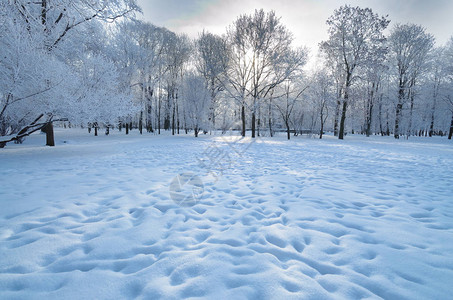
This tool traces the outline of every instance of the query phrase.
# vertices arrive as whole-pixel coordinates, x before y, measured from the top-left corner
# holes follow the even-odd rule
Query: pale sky
[[[159,26],[164,26],[177,33],[185,33],[194,38],[204,29],[214,33],[221,34],[226,32],[226,28],[240,15],[245,13],[250,14],[256,9],[262,8],[266,11],[274,10],[277,16],[281,17],[281,21],[293,34],[295,38],[294,43],[299,46],[307,46],[312,50],[312,54],[316,53],[318,43],[327,38],[327,28],[325,21],[333,12],[337,8],[344,4],[349,4],[353,6],[370,7],[375,12],[381,15],[387,15],[391,21],[390,28],[396,23],[415,23],[423,26],[436,37],[437,45],[444,44],[453,34],[453,0],[346,0],[342,1],[332,0],[137,0],[143,10],[143,14],[140,18]]]

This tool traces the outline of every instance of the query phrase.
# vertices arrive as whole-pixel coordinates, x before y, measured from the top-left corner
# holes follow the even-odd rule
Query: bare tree
[[[300,101],[300,98],[305,90],[309,87],[307,86],[303,87],[302,82],[297,82],[294,80],[287,79],[282,85],[278,91],[282,90],[282,95],[275,97],[275,106],[280,114],[283,120],[287,133],[287,139],[290,140],[290,123],[293,112],[296,105],[297,101]]]

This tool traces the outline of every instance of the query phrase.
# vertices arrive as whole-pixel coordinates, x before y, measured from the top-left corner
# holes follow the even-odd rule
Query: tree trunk
[[[129,133],[129,123],[126,122],[126,135],[130,134]]]
[[[370,103],[369,106],[368,114],[367,118],[366,129],[366,135],[368,138],[371,134],[372,115],[373,113],[373,103]]]
[[[430,125],[429,136],[432,137],[434,129],[435,110],[436,109],[437,95],[436,90],[433,95],[433,103],[431,111],[431,120]]]
[[[54,133],[53,126],[52,122],[48,122],[45,128],[46,138],[46,146],[55,146]]]
[[[404,86],[400,78],[400,81],[398,93],[398,103],[396,107],[394,136],[394,138],[399,139],[400,135],[400,129],[399,127],[402,113],[403,103],[405,95],[404,90]]]
[[[255,120],[256,122],[255,112],[252,112],[252,118],[251,122],[252,122],[251,126],[252,134],[252,138],[255,138]]]
[[[379,107],[378,105],[379,111],[378,115],[379,125],[379,131],[382,137],[383,133],[382,116],[382,98],[379,103]]]
[[[261,110],[259,105],[258,109],[258,113],[257,126],[257,136],[260,137],[260,133],[261,121]]]
[[[179,110],[179,106],[176,107],[177,123],[177,133],[179,136],[180,132],[180,123]]]
[[[215,131],[216,129],[216,122],[215,113],[215,109],[213,109],[212,118],[212,127],[213,125],[212,130]]]
[[[272,124],[272,97],[269,101],[268,115],[268,119],[269,127],[270,137],[273,137]]]
[[[336,108],[335,112],[334,125],[334,136],[338,136],[338,120],[340,112],[341,103],[340,100],[337,100]]]
[[[242,128],[241,134],[244,138],[245,136],[246,129],[245,114],[245,107],[243,104],[241,108],[241,112]]]
[[[161,100],[159,95],[158,106],[158,133],[160,136],[161,132]]]
[[[453,113],[452,111],[452,115],[450,127],[448,138],[450,140],[451,140],[453,133]]]
[[[173,105],[172,116],[172,135],[175,135],[175,105]]]
[[[347,107],[349,96],[349,89],[351,82],[351,75],[349,72],[347,75],[344,93],[343,101],[343,105],[341,115],[340,124],[339,135],[339,139],[343,139],[344,137],[345,122]]]
[[[152,107],[153,91],[154,93],[153,89],[149,88],[148,87],[148,92],[146,110],[146,128],[147,132],[153,132],[152,123]]]
[[[141,111],[140,114],[139,124],[139,128],[140,134],[142,134],[143,128],[143,111]]]
[[[270,137],[273,137],[272,121],[270,118],[269,119],[268,124],[269,122],[269,127]]]
[[[339,135],[338,134],[339,139],[343,139],[344,137],[345,122],[347,106],[347,101],[348,97],[346,93],[345,95],[345,98],[343,102],[343,108],[342,108],[340,124]]]
[[[323,133],[324,122],[323,117],[323,112],[321,108],[320,116],[320,120],[321,122],[320,127],[321,125],[320,130],[320,139],[322,139]]]
[[[98,127],[96,123],[94,128],[95,130],[94,136],[98,136]]]
[[[406,136],[407,140],[412,133],[412,126],[413,116],[414,102],[415,98],[414,91],[410,91],[409,93],[410,97],[410,108],[409,123],[407,133],[407,138]],[[411,88],[412,90],[412,87]]]
[[[286,119],[285,122],[286,127],[287,131],[287,139],[290,140],[290,129],[288,119]]]

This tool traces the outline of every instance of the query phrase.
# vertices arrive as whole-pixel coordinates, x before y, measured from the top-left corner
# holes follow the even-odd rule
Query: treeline
[[[239,130],[244,137],[249,130],[252,137],[263,135],[273,136],[276,131],[285,130],[288,138],[293,134],[308,132],[322,135],[324,131],[332,131],[341,139],[347,132],[399,136],[453,134],[453,39],[441,47],[434,47],[434,37],[422,27],[414,24],[393,24],[388,37],[383,34],[390,22],[369,9],[343,6],[336,10],[328,20],[329,38],[320,44],[319,63],[313,70],[304,70],[309,55],[306,48],[294,46],[292,35],[273,12],[258,10],[253,14],[240,16],[226,28],[225,34],[217,35],[204,31],[194,40],[187,37],[136,19],[134,14],[141,10],[133,0],[121,0],[92,3],[84,0],[40,1],[0,1],[0,135],[19,142],[37,116],[45,116],[44,125],[56,119],[67,118],[72,125],[97,128],[130,127],[157,133],[168,129],[174,134],[218,130]]]

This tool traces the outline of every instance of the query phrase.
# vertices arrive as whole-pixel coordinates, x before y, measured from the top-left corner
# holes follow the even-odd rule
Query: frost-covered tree
[[[141,133],[144,121],[147,132],[152,132],[154,127],[160,131],[160,109],[162,106],[162,86],[165,73],[167,69],[165,58],[168,48],[167,37],[173,33],[164,28],[158,27],[148,23],[136,20],[123,22],[115,28],[112,41],[115,51],[115,57],[114,61],[121,73],[122,81],[122,85],[124,89],[132,89],[134,93],[134,101],[140,104],[141,109],[139,120],[139,128]]]
[[[342,78],[342,104],[339,134],[339,139],[343,139],[345,126],[345,121],[351,86],[356,81],[360,74],[360,69],[364,67],[372,60],[376,57],[384,55],[386,51],[386,47],[384,43],[385,39],[383,32],[389,24],[389,20],[374,13],[371,9],[367,8],[353,7],[346,5],[334,11],[327,21],[329,28],[329,39],[320,44],[321,51],[332,61],[336,61],[338,66],[340,66],[343,74]]]
[[[241,103],[242,135],[245,135],[245,112],[246,96],[251,98],[251,121],[252,137],[255,137],[257,112],[261,103],[277,85],[281,84],[297,71],[306,63],[306,49],[293,50],[291,46],[293,39],[291,34],[280,21],[273,11],[266,13],[262,10],[256,10],[253,15],[241,15],[228,30],[228,40],[231,46],[229,65],[227,76],[229,84],[232,88],[233,96]]]
[[[225,71],[228,64],[228,49],[226,39],[211,33],[203,31],[195,42],[196,55],[195,56],[195,64],[198,71],[203,77],[210,92],[210,107],[209,118],[212,123],[212,128],[216,130],[216,118],[219,113],[218,108],[220,99],[219,95],[225,89],[221,80],[222,75]]]
[[[373,122],[374,121],[375,111],[383,97],[382,92],[382,87],[383,81],[385,74],[388,70],[386,63],[387,56],[382,55],[370,57],[367,65],[363,69],[362,83],[366,92],[366,96],[364,100],[364,107],[365,109],[363,130],[368,138],[371,135]]]
[[[96,39],[105,41],[105,33],[99,22],[104,21],[111,22],[138,9],[134,0],[115,0],[99,2],[92,2],[81,0],[51,1],[50,0],[34,2],[16,0],[18,1],[0,1],[2,16],[1,31],[7,34],[0,35],[0,43],[5,50],[0,67],[0,84],[2,88],[0,96],[0,121],[2,134],[15,133],[19,128],[35,119],[37,115],[46,114],[48,124],[46,131],[49,136],[52,131],[51,122],[54,116],[62,116],[80,120],[83,116],[81,112],[87,105],[101,98],[89,93],[95,88],[97,95],[103,95],[103,100],[113,96],[119,92],[105,93],[113,88],[91,82],[89,86],[83,84],[84,70],[90,69],[90,76],[96,75],[96,64],[100,61],[95,58],[108,62],[109,58],[103,52],[103,43],[97,43]],[[53,145],[55,141],[48,139],[48,145]],[[91,62],[96,62],[91,66],[87,66]],[[91,115],[83,115],[88,119]],[[114,86],[115,82],[108,82]],[[113,68],[110,72],[116,72]]]
[[[176,129],[179,134],[180,122],[179,115],[180,117],[179,104],[179,90],[180,90],[186,65],[190,59],[192,48],[191,42],[186,35],[182,35],[170,34],[168,41],[168,47],[166,53],[166,63],[167,71],[165,76],[165,80],[167,97],[167,102],[165,116],[164,128],[169,130],[171,126],[172,135],[176,134]]]
[[[445,78],[446,72],[445,65],[446,61],[445,48],[443,47],[440,47],[433,49],[432,54],[428,63],[429,67],[426,76],[426,84],[428,87],[428,97],[425,99],[432,99],[430,104],[428,100],[424,109],[428,115],[427,118],[429,121],[429,127],[428,134],[431,138],[434,134],[436,117],[436,112],[439,106],[440,99],[442,95],[442,89],[445,82],[446,76]]]
[[[295,78],[289,79],[284,82],[276,89],[275,93],[279,93],[281,95],[276,95],[273,102],[275,106],[283,121],[286,131],[287,135],[287,139],[290,140],[291,123],[291,119],[293,115],[298,102],[301,101],[301,97],[303,93],[307,88],[302,81],[300,76],[297,81]]]
[[[415,94],[415,90],[420,74],[425,66],[428,55],[434,44],[434,37],[426,32],[424,28],[418,25],[412,24],[397,24],[392,30],[389,40],[390,47],[396,69],[396,76],[398,91],[398,95],[395,116],[394,137],[399,138],[401,134],[401,126],[403,106],[405,103],[410,102],[410,113],[408,130],[411,130],[412,115],[414,104]]]
[[[326,69],[320,69],[314,73],[309,90],[309,95],[311,102],[311,104],[316,112],[319,122],[319,137],[321,140],[324,132],[325,124],[331,110],[334,105],[336,99],[334,87],[332,84],[332,78],[329,74]]]
[[[19,129],[33,120],[40,114],[49,114],[48,120],[51,114],[57,114],[62,112],[68,97],[67,91],[73,90],[77,79],[69,67],[46,50],[42,45],[42,35],[31,34],[26,22],[22,22],[21,16],[14,5],[2,2],[2,21],[0,25],[0,49],[2,49],[2,57],[0,61],[0,135],[8,135],[16,133]]]
[[[444,101],[446,104],[448,109],[451,113],[451,118],[449,130],[448,139],[451,139],[453,135],[453,35],[446,45],[444,54],[445,56],[445,63],[444,68],[447,84],[446,83],[445,93],[443,97]]]
[[[197,137],[200,130],[204,129],[207,124],[207,117],[209,113],[210,97],[210,91],[207,89],[204,77],[190,73],[184,77],[183,92],[183,102],[186,126],[193,129],[195,137]]]

